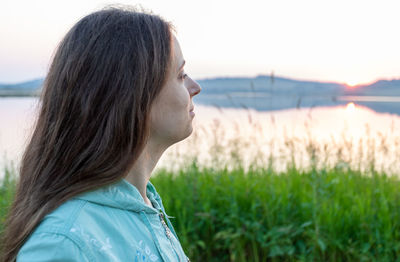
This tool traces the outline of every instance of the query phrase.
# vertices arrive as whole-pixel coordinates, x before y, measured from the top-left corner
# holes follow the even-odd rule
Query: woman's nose
[[[189,92],[192,97],[196,95],[201,92],[201,88],[202,89],[200,85],[194,80],[190,78],[187,80],[189,80],[188,87]]]

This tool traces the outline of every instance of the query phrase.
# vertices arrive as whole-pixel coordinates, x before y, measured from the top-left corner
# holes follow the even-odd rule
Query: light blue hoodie
[[[138,190],[123,178],[118,183],[79,195],[64,203],[55,210],[46,216],[23,245],[18,254],[17,261],[23,262],[48,261],[124,261],[189,261],[184,253],[174,230],[166,214],[160,197],[153,185],[149,182],[147,186],[147,196],[152,203],[153,207],[146,205]],[[166,221],[162,220],[163,216]]]

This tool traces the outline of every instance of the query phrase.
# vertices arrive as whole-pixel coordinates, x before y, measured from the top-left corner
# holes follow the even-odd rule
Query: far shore
[[[0,97],[38,97],[39,95],[39,94],[38,90],[27,89],[23,89],[16,91],[17,90],[4,89],[0,89]]]

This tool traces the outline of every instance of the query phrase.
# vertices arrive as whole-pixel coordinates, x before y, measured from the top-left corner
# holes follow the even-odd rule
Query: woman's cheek
[[[188,105],[190,102],[190,98],[188,93],[185,87],[181,87],[177,93],[175,94],[174,99],[175,100],[174,105],[180,110],[185,110],[189,108]]]

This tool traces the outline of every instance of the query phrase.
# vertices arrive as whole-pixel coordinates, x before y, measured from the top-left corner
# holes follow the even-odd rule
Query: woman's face
[[[170,145],[184,139],[190,135],[193,129],[192,126],[192,121],[194,117],[192,98],[202,90],[199,84],[189,77],[184,70],[184,63],[185,63],[179,43],[174,35],[173,37],[172,50],[172,56],[171,67],[165,83],[160,93],[154,102],[151,111],[150,135],[150,139],[154,139],[157,144],[169,146]]]

